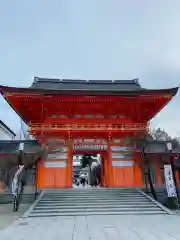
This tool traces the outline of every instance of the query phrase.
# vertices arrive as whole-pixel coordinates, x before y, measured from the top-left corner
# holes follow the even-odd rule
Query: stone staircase
[[[72,189],[46,190],[43,192],[35,204],[31,208],[27,214],[26,212],[26,217],[39,217],[62,216],[74,216],[97,215],[137,215],[144,214],[148,215],[153,214],[168,214],[169,212],[164,207],[148,198],[148,196],[140,191],[135,189],[106,188]]]

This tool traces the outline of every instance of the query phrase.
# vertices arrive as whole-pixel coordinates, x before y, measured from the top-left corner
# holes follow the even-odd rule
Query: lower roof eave
[[[93,95],[97,96],[102,95],[111,96],[109,95],[122,96],[130,96],[149,95],[168,95],[175,96],[178,91],[178,87],[174,88],[164,89],[143,89],[143,88],[139,90],[122,90],[120,89],[112,90],[94,89],[96,90],[80,89],[75,89],[71,90],[67,89],[57,89],[59,90],[53,89],[49,89],[29,88],[20,88],[4,86],[0,85],[0,91],[3,96],[6,93],[11,93],[30,94],[39,94],[44,96],[45,95],[82,95],[87,96],[87,95],[91,96]]]

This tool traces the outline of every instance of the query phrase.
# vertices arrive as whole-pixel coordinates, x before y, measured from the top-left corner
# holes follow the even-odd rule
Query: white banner
[[[124,154],[114,153],[112,155],[112,159],[124,159],[125,158]]]
[[[48,162],[44,162],[44,167],[47,168],[66,168],[67,167],[67,163],[64,161],[58,161],[50,162],[46,161]]]
[[[67,153],[63,154],[57,154],[59,153],[55,154],[48,154],[48,159],[67,159]]]
[[[24,143],[22,141],[19,145],[19,151],[23,151],[24,149]]]
[[[168,197],[177,197],[176,189],[175,186],[173,178],[172,169],[170,164],[166,165],[168,164],[164,165],[164,174],[166,186]]]
[[[115,152],[122,151],[132,151],[132,147],[126,146],[111,146],[111,151]]]
[[[133,167],[133,163],[134,165],[133,161],[112,161],[112,167]]]

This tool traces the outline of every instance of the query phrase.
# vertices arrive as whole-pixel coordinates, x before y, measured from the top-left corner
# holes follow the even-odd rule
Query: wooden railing
[[[42,124],[31,124],[30,127],[30,132],[37,131],[56,131],[60,130],[63,131],[89,130],[94,130],[99,131],[97,130],[110,131],[145,131],[148,129],[148,125],[143,123],[130,123],[126,124]]]

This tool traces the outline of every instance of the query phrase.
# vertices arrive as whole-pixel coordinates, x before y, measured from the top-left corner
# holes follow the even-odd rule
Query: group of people
[[[99,175],[98,174],[95,176],[96,177],[92,179],[91,183],[88,183],[88,180],[83,176],[77,177],[79,178],[74,178],[73,183],[76,187],[80,187],[80,186],[84,187],[88,185],[92,187],[96,187],[101,186],[101,179]]]
[[[80,177],[82,178],[76,178],[74,179],[74,183],[78,188],[81,184],[83,187],[86,187],[84,186],[88,184],[88,182],[85,177]]]

